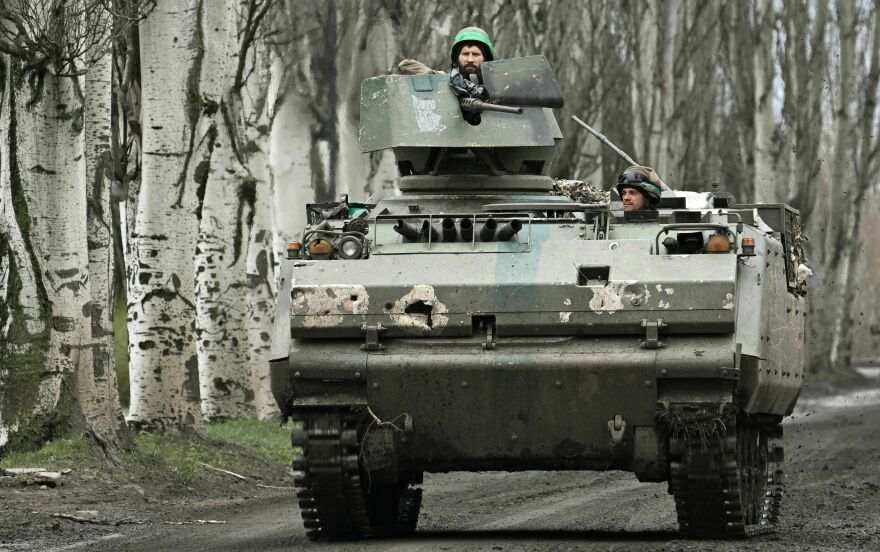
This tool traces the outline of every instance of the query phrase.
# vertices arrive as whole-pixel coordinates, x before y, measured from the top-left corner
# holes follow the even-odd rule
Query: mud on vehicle
[[[745,536],[773,529],[783,493],[781,419],[791,413],[803,383],[804,296],[797,274],[801,261],[798,212],[784,205],[740,205],[729,194],[664,191],[657,210],[624,212],[621,203],[587,204],[548,194],[554,183],[547,170],[562,135],[551,109],[563,101],[546,59],[531,57],[485,63],[484,80],[493,98],[467,121],[445,75],[380,76],[362,83],[362,150],[392,149],[400,173],[399,194],[368,205],[343,201],[309,206],[309,224],[282,264],[271,366],[273,392],[284,416],[293,420],[293,463],[300,512],[311,539],[351,539],[412,532],[417,525],[423,473],[459,470],[625,470],[648,482],[668,481],[682,533],[694,537]],[[515,109],[492,110],[492,102]]]

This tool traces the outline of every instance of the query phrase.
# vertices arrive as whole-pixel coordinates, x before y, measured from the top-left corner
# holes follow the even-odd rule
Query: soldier
[[[494,47],[487,33],[478,27],[467,27],[456,33],[451,49],[452,68],[458,68],[461,72],[469,75],[474,73],[479,74],[479,67],[485,61],[493,61],[495,52]]]
[[[487,33],[478,27],[466,27],[459,31],[454,38],[450,53],[453,70],[458,69],[465,74],[479,74],[479,66],[485,61],[493,61],[495,54],[494,46]],[[397,69],[400,74],[412,75],[423,74],[442,74],[442,71],[437,71],[414,59],[405,59],[398,63]]]
[[[624,170],[618,177],[616,186],[624,206],[624,211],[632,211],[654,209],[659,202],[661,195],[661,186],[659,177],[651,167],[645,166],[633,165]]]

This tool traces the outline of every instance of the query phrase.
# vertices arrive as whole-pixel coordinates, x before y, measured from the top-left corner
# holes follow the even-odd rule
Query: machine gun
[[[521,115],[523,112],[523,107],[513,107],[488,103],[475,98],[464,97],[460,99],[460,104],[462,111],[473,113],[477,113],[485,111],[492,111],[504,113],[509,113]]]
[[[523,110],[522,106],[558,108],[563,106],[563,99],[551,68],[543,56],[534,56],[527,58],[520,58],[516,60],[502,60],[484,63],[482,67],[483,83],[479,83],[475,74],[466,77],[455,69],[450,76],[450,86],[459,100],[462,111],[466,113],[475,114],[486,111],[516,114],[521,115]],[[527,71],[522,70],[523,66],[529,67]]]

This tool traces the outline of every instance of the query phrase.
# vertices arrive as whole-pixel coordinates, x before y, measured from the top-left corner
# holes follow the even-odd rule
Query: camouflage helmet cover
[[[630,187],[635,188],[645,195],[651,204],[658,202],[661,196],[661,182],[657,174],[651,167],[645,166],[633,165],[624,170],[618,177],[616,187],[619,194],[622,195],[624,187]]]
[[[454,66],[457,62],[457,58],[462,44],[466,42],[475,42],[484,46],[483,51],[487,61],[492,61],[495,56],[495,49],[488,35],[483,29],[476,27],[465,27],[456,34],[451,47],[451,59]]]

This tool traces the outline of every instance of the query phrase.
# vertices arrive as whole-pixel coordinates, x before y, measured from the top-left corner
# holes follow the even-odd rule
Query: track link
[[[781,426],[731,420],[725,424],[726,433],[704,440],[684,437],[680,435],[669,437],[670,470],[669,491],[674,497],[680,529],[686,536],[700,538],[737,537],[750,537],[774,532],[778,517],[783,494],[783,474],[780,467],[782,448],[771,444],[771,440],[781,436]]]
[[[300,511],[309,540],[336,540],[365,538],[370,536],[370,525],[361,484],[358,461],[357,416],[336,412],[324,412],[297,417],[294,421],[302,427],[292,432],[294,482]]]
[[[407,483],[383,486],[367,493],[363,482],[367,480],[359,461],[361,447],[359,436],[363,418],[355,412],[325,411],[297,412],[293,417],[296,428],[292,433],[294,482],[298,502],[307,536],[311,540],[357,540],[379,535],[383,536],[404,534],[415,530],[421,505],[422,490],[410,488]]]

